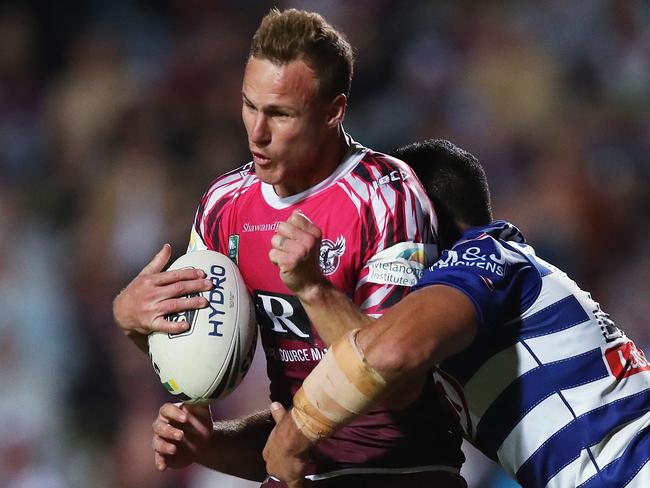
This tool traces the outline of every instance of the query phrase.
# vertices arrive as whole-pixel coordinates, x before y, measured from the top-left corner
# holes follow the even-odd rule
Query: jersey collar
[[[284,209],[296,204],[307,198],[320,192],[334,184],[338,180],[350,172],[354,168],[367,152],[368,148],[365,147],[353,140],[350,135],[344,132],[345,137],[348,144],[348,149],[342,161],[333,172],[327,178],[313,186],[297,194],[286,197],[279,197],[275,192],[272,185],[267,183],[261,182],[261,190],[264,200],[272,207],[276,209]]]

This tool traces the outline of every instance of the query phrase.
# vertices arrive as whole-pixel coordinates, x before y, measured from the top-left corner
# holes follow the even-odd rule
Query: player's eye
[[[273,110],[268,113],[268,114],[270,117],[279,118],[285,118],[290,116],[290,114],[284,111],[278,110]]]

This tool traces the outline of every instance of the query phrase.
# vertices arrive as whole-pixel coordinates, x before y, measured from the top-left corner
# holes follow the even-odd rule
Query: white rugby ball
[[[149,354],[152,364],[166,390],[188,403],[197,403],[225,397],[236,388],[245,375],[252,362],[257,338],[257,328],[252,301],[248,293],[239,269],[228,257],[218,252],[206,250],[187,253],[176,260],[167,270],[191,268],[201,268],[215,285],[212,290],[200,293],[210,302],[207,308],[191,310],[166,316],[168,320],[177,321],[186,320],[190,326],[188,330],[177,334],[154,332],[148,336]]]

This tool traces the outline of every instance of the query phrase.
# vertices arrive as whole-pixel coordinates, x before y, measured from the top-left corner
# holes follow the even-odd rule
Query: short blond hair
[[[353,53],[350,45],[343,35],[333,27],[319,14],[295,9],[280,10],[273,8],[262,20],[252,40],[249,56],[262,59],[267,59],[278,64],[282,64],[301,59],[317,73],[320,95],[326,98],[333,98],[340,94],[349,95],[353,70]]]

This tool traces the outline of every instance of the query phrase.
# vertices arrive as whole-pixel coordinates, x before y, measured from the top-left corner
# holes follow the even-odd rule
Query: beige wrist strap
[[[303,434],[313,442],[330,435],[336,430],[354,418],[364,413],[385,390],[386,382],[379,373],[367,364],[362,352],[355,343],[359,329],[355,329],[333,345],[316,367],[305,380],[293,399],[292,417]]]

